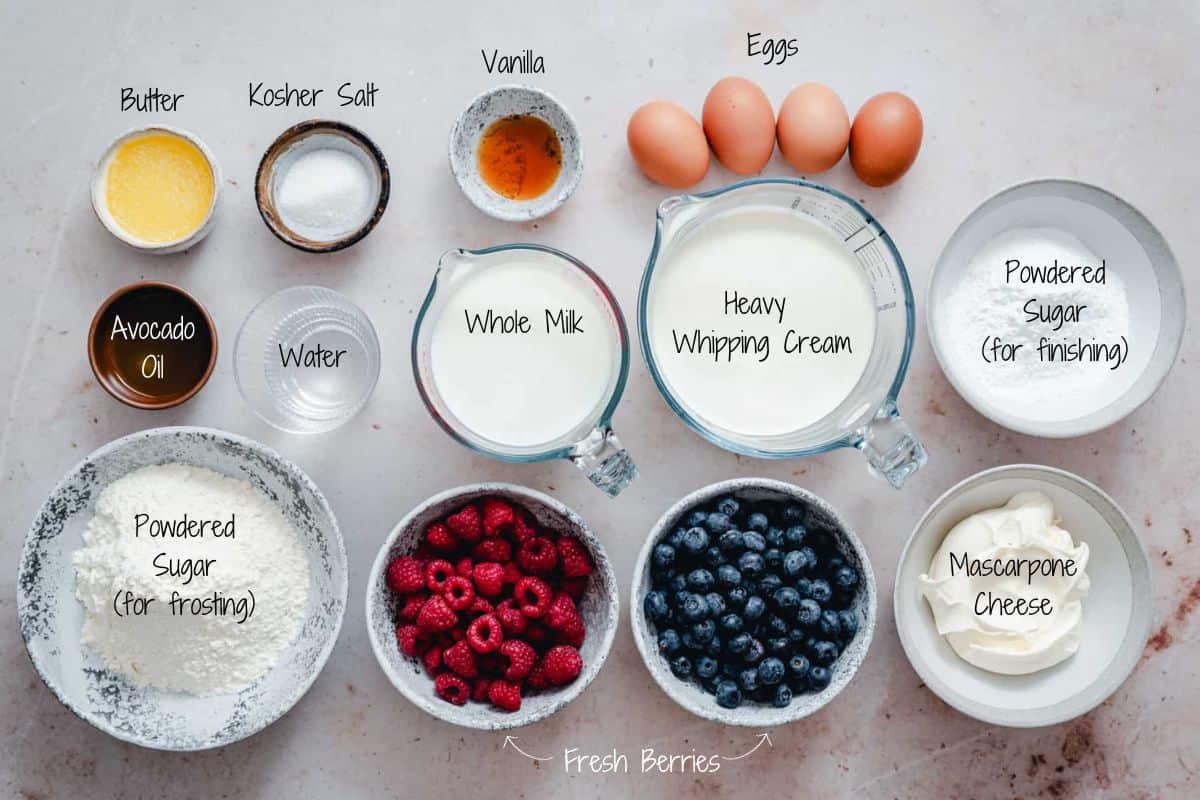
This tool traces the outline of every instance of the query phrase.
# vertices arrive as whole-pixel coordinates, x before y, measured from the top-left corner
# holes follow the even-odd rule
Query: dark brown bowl
[[[326,253],[344,249],[361,240],[374,229],[386,209],[390,193],[390,172],[385,158],[373,141],[357,128],[341,122],[329,120],[309,120],[290,127],[275,140],[263,155],[256,174],[255,187],[256,202],[263,220],[276,237],[293,247],[307,252]],[[309,238],[289,228],[282,218],[275,204],[273,181],[274,172],[281,156],[298,146],[305,140],[316,135],[334,136],[349,142],[373,161],[379,173],[379,192],[374,212],[359,228],[335,239],[324,241]]]
[[[166,409],[180,405],[198,393],[208,380],[216,365],[218,348],[216,327],[205,308],[185,290],[171,284],[154,281],[142,281],[119,289],[105,300],[94,315],[88,334],[88,359],[96,379],[111,396],[132,407],[153,410]],[[141,341],[116,341],[113,331],[118,316],[122,326],[147,321],[166,323],[181,320],[193,323],[193,336],[185,340]],[[143,377],[142,370],[147,364],[154,368],[153,355],[161,356],[162,378]]]

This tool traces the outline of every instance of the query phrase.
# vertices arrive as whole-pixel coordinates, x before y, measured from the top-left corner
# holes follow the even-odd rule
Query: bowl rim
[[[864,544],[842,514],[825,499],[807,489],[779,480],[762,477],[743,477],[723,480],[703,486],[683,496],[663,513],[647,535],[635,562],[629,600],[631,632],[644,665],[657,685],[680,707],[701,718],[739,727],[767,727],[792,723],[817,713],[835,699],[849,685],[868,656],[874,637],[878,607],[878,590],[873,568]],[[690,508],[724,494],[734,493],[745,489],[772,491],[813,504],[832,517],[840,526],[838,534],[848,542],[860,560],[863,585],[866,589],[866,618],[855,639],[861,638],[861,656],[852,668],[835,676],[829,687],[812,697],[821,699],[809,708],[797,703],[781,709],[759,705],[725,709],[712,702],[696,705],[681,692],[683,682],[669,673],[657,652],[649,650],[644,636],[649,630],[643,607],[649,556],[653,546],[659,542],[668,528]]]
[[[584,149],[578,124],[568,108],[552,94],[535,86],[519,83],[508,83],[492,87],[475,95],[459,114],[451,128],[448,143],[448,152],[450,168],[462,193],[475,208],[492,218],[508,222],[530,222],[538,220],[556,211],[573,195],[583,177]],[[536,96],[559,111],[565,120],[566,131],[555,130],[561,141],[562,133],[569,132],[574,140],[575,166],[568,171],[564,166],[565,182],[551,202],[535,213],[529,211],[533,200],[543,199],[544,195],[529,201],[516,201],[496,195],[497,201],[489,205],[481,202],[465,185],[466,176],[475,172],[473,165],[463,163],[456,156],[455,145],[463,128],[466,115],[485,99],[504,92],[521,93]]]
[[[944,376],[960,397],[978,413],[998,425],[1021,434],[1052,439],[1063,439],[1084,436],[1107,428],[1133,414],[1150,400],[1167,380],[1178,358],[1186,328],[1186,288],[1178,260],[1165,236],[1136,205],[1101,186],[1070,177],[1042,176],[1014,182],[997,190],[978,203],[956,226],[944,241],[928,277],[925,296],[929,299],[930,309],[926,315],[926,329],[934,355]],[[1078,191],[1103,198],[1127,211],[1131,218],[1140,222],[1151,237],[1156,238],[1165,256],[1160,267],[1174,275],[1178,284],[1181,318],[1178,334],[1172,341],[1164,341],[1162,324],[1153,352],[1165,347],[1170,354],[1160,375],[1146,388],[1145,378],[1150,368],[1149,362],[1140,377],[1122,394],[1115,397],[1105,406],[1085,416],[1065,421],[1032,421],[1004,412],[1001,408],[988,408],[977,398],[972,397],[966,383],[958,377],[943,349],[935,323],[937,304],[934,300],[934,287],[939,275],[948,269],[945,260],[947,250],[969,226],[976,223],[982,211],[1004,196],[1044,186],[1051,187],[1057,184],[1071,187]],[[1123,228],[1142,246],[1142,240],[1124,222],[1114,217],[1114,221]],[[1136,400],[1127,408],[1116,407],[1119,400],[1131,396]],[[1106,409],[1111,409],[1106,415],[1096,416]],[[1090,425],[1083,422],[1094,417]]]
[[[608,658],[620,620],[620,605],[618,585],[613,567],[603,544],[579,514],[559,500],[534,489],[505,482],[481,482],[451,488],[435,493],[413,507],[390,531],[380,546],[369,570],[365,584],[365,623],[372,650],[380,667],[394,688],[417,708],[444,722],[468,729],[495,731],[515,729],[546,719],[564,708],[581,695],[599,673]],[[482,497],[490,495],[529,500],[546,506],[569,525],[574,535],[584,540],[609,592],[608,611],[613,622],[602,633],[597,657],[585,665],[577,681],[557,690],[561,693],[553,704],[527,714],[523,710],[480,720],[481,724],[446,715],[445,711],[455,707],[435,698],[432,692],[420,692],[413,689],[393,670],[384,648],[395,644],[392,637],[386,643],[379,640],[372,622],[377,606],[377,587],[386,569],[389,554],[395,541],[429,507],[472,494]]]
[[[926,686],[945,703],[967,716],[995,725],[1016,728],[1044,727],[1069,721],[1089,712],[1110,697],[1131,675],[1141,658],[1153,626],[1152,574],[1146,549],[1124,510],[1103,490],[1080,476],[1061,468],[1028,463],[993,466],[958,481],[936,499],[915,525],[903,547],[897,565],[893,596],[893,612],[898,635],[907,660]],[[1129,622],[1124,639],[1113,659],[1096,680],[1073,695],[1041,709],[998,709],[951,689],[922,657],[911,634],[910,619],[901,615],[901,576],[918,536],[930,536],[932,530],[926,527],[931,517],[951,501],[967,491],[1004,478],[1052,477],[1050,482],[1085,501],[1110,524],[1129,562],[1132,585],[1132,600]],[[1080,697],[1085,699],[1081,702],[1071,702]]]
[[[87,335],[87,350],[89,365],[96,380],[110,396],[131,407],[146,410],[163,410],[182,405],[200,392],[208,382],[217,364],[219,345],[217,327],[205,306],[192,294],[178,285],[156,280],[141,280],[117,289],[102,302],[93,316]],[[170,396],[159,402],[141,401],[129,396],[117,393],[98,368],[95,343],[98,326],[102,317],[117,301],[134,292],[149,288],[172,291],[182,296],[198,309],[212,339],[212,346],[207,366],[204,373],[194,386],[180,395]]]
[[[18,625],[26,654],[43,684],[59,702],[77,717],[115,739],[148,749],[166,752],[200,752],[236,744],[261,732],[288,714],[307,693],[324,669],[339,638],[347,604],[349,583],[347,556],[344,539],[332,508],[318,486],[304,470],[270,446],[249,438],[220,429],[202,426],[180,425],[145,429],[121,436],[100,446],[74,464],[55,484],[33,518],[34,524],[47,512],[51,500],[66,488],[70,479],[84,469],[93,460],[126,446],[132,441],[185,434],[199,434],[236,443],[256,451],[281,464],[313,494],[331,523],[334,560],[341,565],[341,581],[340,606],[326,640],[317,659],[312,662],[310,674],[305,681],[293,685],[292,695],[282,706],[279,714],[231,739],[198,746],[172,746],[144,741],[124,732],[112,729],[101,722],[101,718],[87,714],[61,694],[57,685],[46,676],[39,661],[31,651],[24,627]],[[30,553],[32,524],[25,537],[18,562],[17,609],[20,618],[28,600],[20,579]]]

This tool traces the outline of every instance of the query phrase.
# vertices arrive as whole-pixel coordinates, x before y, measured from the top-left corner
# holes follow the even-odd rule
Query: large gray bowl
[[[338,637],[347,595],[347,568],[344,544],[331,509],[316,485],[294,464],[260,443],[222,431],[195,427],[171,427],[140,431],[104,445],[75,466],[51,493],[35,519],[23,547],[16,594],[20,629],[32,662],[50,691],[76,715],[116,738],[152,749],[194,751],[227,745],[258,732],[285,714],[307,691],[323,667]],[[310,583],[306,616],[299,634],[272,669],[251,686],[234,695],[202,697],[134,685],[106,668],[100,658],[80,643],[84,612],[77,600],[73,553],[82,546],[82,534],[92,514],[96,497],[108,484],[141,467],[170,462],[194,465],[248,481],[273,500],[299,533],[309,561]]]
[[[874,631],[877,606],[876,582],[865,548],[847,522],[825,501],[809,491],[784,482],[762,478],[741,478],[715,483],[697,490],[681,499],[660,518],[648,536],[634,567],[630,614],[635,642],[649,673],[672,700],[697,716],[726,724],[750,727],[776,726],[798,720],[817,712],[843,690],[853,677],[867,654]],[[748,501],[791,500],[805,504],[809,509],[809,519],[837,532],[840,553],[861,575],[861,584],[854,610],[860,621],[858,633],[832,667],[832,679],[825,689],[815,694],[797,694],[784,709],[748,701],[734,710],[723,708],[697,685],[674,677],[665,658],[658,652],[654,629],[645,617],[643,603],[650,581],[650,554],[655,544],[667,537],[682,517],[696,506],[706,504],[726,495]]]
[[[603,546],[578,514],[554,498],[522,486],[499,483],[483,483],[451,489],[428,498],[403,518],[389,534],[373,563],[366,587],[366,614],[369,638],[378,662],[391,682],[408,700],[432,716],[457,725],[484,730],[516,728],[549,717],[575,699],[598,674],[611,648],[620,614],[615,574]],[[396,637],[397,598],[385,583],[386,566],[393,558],[413,553],[427,525],[478,499],[491,496],[505,498],[531,512],[539,526],[576,537],[587,549],[595,566],[579,605],[588,633],[580,651],[584,664],[580,677],[566,687],[545,690],[524,698],[517,712],[500,712],[488,704],[471,701],[462,707],[443,701],[434,694],[433,682],[419,662],[400,653]]]

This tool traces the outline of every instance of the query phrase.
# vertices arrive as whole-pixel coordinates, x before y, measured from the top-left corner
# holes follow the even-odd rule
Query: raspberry
[[[467,630],[466,640],[474,651],[481,653],[488,653],[497,651],[503,641],[503,630],[495,615],[483,615],[472,621]]]
[[[501,603],[497,608],[495,613],[500,622],[506,636],[516,636],[524,633],[528,626],[528,619],[514,604],[514,600],[510,598]]]
[[[455,705],[463,706],[472,695],[471,689],[465,681],[456,675],[448,673],[442,673],[435,678],[435,691],[438,697]]]
[[[431,633],[449,630],[457,624],[457,615],[440,595],[431,597],[422,607],[416,622],[418,628],[423,632]]]
[[[505,662],[503,676],[505,680],[520,683],[526,678],[537,662],[537,654],[533,647],[523,641],[511,639],[503,642],[499,651]]]
[[[444,650],[442,660],[446,667],[464,678],[473,679],[479,675],[475,654],[465,639]]]
[[[477,561],[490,561],[503,563],[512,559],[512,546],[507,540],[500,538],[490,538],[482,541],[473,548],[471,555]]]
[[[525,681],[525,686],[532,690],[539,690],[547,688],[549,685],[545,672],[543,664],[539,661],[530,672]]]
[[[488,687],[488,699],[499,709],[510,712],[519,711],[521,704],[521,698],[520,687],[516,684],[503,680],[493,680]]]
[[[470,578],[473,572],[474,562],[470,556],[464,556],[457,561],[455,565],[455,570],[456,574],[463,577]]]
[[[553,570],[558,563],[558,552],[553,542],[549,539],[542,536],[536,536],[521,544],[517,552],[516,561],[523,570],[529,573],[545,574]]]
[[[543,580],[529,575],[518,580],[513,591],[514,597],[521,611],[525,616],[536,619],[545,615],[553,600],[553,591]]]
[[[593,567],[589,553],[578,540],[567,537],[558,539],[557,546],[562,567],[562,573],[565,578],[583,578],[591,574]]]
[[[451,552],[457,548],[458,542],[456,538],[443,522],[434,522],[426,528],[425,535],[425,541],[432,549],[442,552]]]
[[[424,588],[424,571],[420,561],[410,556],[403,556],[393,560],[388,564],[386,572],[386,583],[395,593],[406,594],[418,591]]]
[[[540,649],[544,649],[546,645],[550,644],[552,636],[550,629],[540,623],[530,622],[524,635],[524,639],[534,647]]]
[[[402,620],[408,622],[415,622],[419,616],[420,611],[428,597],[423,593],[409,595],[400,609],[397,616]]]
[[[447,561],[439,559],[429,562],[425,568],[425,585],[432,593],[441,594],[445,588],[445,581],[450,577],[456,574],[453,565]]]
[[[472,689],[471,699],[477,702],[485,702],[488,698],[488,691],[491,681],[485,678],[480,678],[476,680]]]
[[[503,564],[504,574],[504,583],[514,585],[523,577],[523,574],[515,562],[510,561]]]
[[[499,676],[502,671],[502,659],[498,651],[490,653],[478,654],[477,661],[481,674],[485,674],[492,677]]]
[[[455,611],[464,611],[472,605],[476,596],[474,585],[470,579],[457,575],[447,578],[444,582],[443,596],[451,609]]]
[[[500,594],[503,588],[504,580],[504,571],[500,564],[489,562],[482,562],[473,567],[472,577],[475,587],[480,594],[488,596],[495,596]]]
[[[442,658],[443,648],[437,645],[432,645],[425,653],[422,658],[426,670],[431,676],[435,676],[442,663]]]
[[[587,587],[587,578],[574,578],[562,580],[561,591],[577,602],[582,599]]]
[[[483,501],[483,531],[485,536],[490,537],[498,536],[502,531],[514,527],[516,516],[513,507],[506,502],[496,498],[489,498]]]
[[[532,538],[536,535],[536,529],[527,520],[524,514],[520,513],[515,515],[513,527],[510,532],[515,541],[520,544]]]
[[[564,593],[559,593],[554,598],[545,616],[545,624],[552,629],[557,630],[566,625],[571,618],[578,617],[579,613],[572,599]]]
[[[586,635],[586,628],[582,616],[577,614],[572,618],[568,619],[557,631],[559,641],[564,644],[570,645],[577,648],[582,646]]]
[[[476,595],[472,605],[467,609],[468,613],[471,617],[494,613],[494,608],[490,602],[482,596]]]
[[[468,505],[455,514],[450,516],[445,520],[445,524],[450,532],[459,539],[465,542],[472,543],[476,542],[482,537],[482,522],[478,508],[472,505]]]
[[[541,662],[548,682],[555,686],[564,686],[574,681],[579,675],[583,666],[583,661],[578,651],[573,647],[565,645],[557,645],[545,653]]]
[[[409,657],[416,657],[423,654],[427,645],[422,637],[419,629],[414,625],[402,625],[397,628],[397,640],[399,648],[403,654]]]

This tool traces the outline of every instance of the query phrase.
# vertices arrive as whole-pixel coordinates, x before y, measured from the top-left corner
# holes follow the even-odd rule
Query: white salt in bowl
[[[365,605],[368,636],[378,663],[394,687],[418,708],[435,717],[460,726],[482,730],[501,730],[524,726],[551,716],[579,696],[601,670],[610,650],[618,624],[619,602],[615,573],[603,547],[585,521],[570,508],[546,494],[512,484],[484,483],[453,488],[428,498],[406,515],[385,538],[367,577]],[[576,538],[587,550],[595,566],[578,606],[586,625],[586,637],[579,651],[583,661],[583,670],[573,683],[522,697],[521,708],[514,712],[503,712],[486,703],[471,701],[460,707],[436,697],[433,681],[418,660],[407,657],[399,649],[396,636],[398,598],[386,584],[386,567],[394,558],[413,553],[429,524],[486,497],[499,497],[530,512],[538,526]]]
[[[333,513],[319,489],[300,468],[263,444],[222,431],[195,427],[173,427],[144,430],[105,444],[74,467],[51,492],[31,526],[22,551],[17,586],[17,609],[21,633],[32,663],[51,692],[74,714],[113,737],[144,747],[163,750],[196,751],[228,745],[260,731],[288,712],[316,680],[334,647],[342,621],[347,593],[347,564],[344,544]],[[100,658],[80,642],[85,611],[77,599],[73,553],[83,546],[82,534],[92,516],[97,495],[112,482],[139,468],[171,462],[198,466],[249,482],[272,500],[297,531],[309,564],[310,581],[304,619],[299,633],[272,668],[252,685],[235,694],[203,697],[135,685],[107,668]]]
[[[1152,627],[1153,598],[1148,557],[1125,514],[1109,496],[1088,481],[1066,471],[1039,465],[1009,465],[983,471],[955,485],[936,501],[917,524],[900,557],[893,598],[898,634],[908,659],[926,686],[945,702],[965,714],[985,722],[1012,727],[1036,727],[1058,724],[1088,712],[1115,692],[1139,662]],[[1016,493],[1037,490],[1051,499],[1062,527],[1089,547],[1088,575],[1092,586],[1084,602],[1080,648],[1074,655],[1047,669],[1028,675],[1001,675],[974,666],[960,657],[937,631],[934,615],[922,593],[918,576],[927,573],[934,555],[952,527],[973,513],[1002,506]]]
[[[1042,179],[1014,185],[992,196],[971,213],[950,236],[931,275],[927,307],[928,333],[941,368],[958,393],[978,412],[1008,429],[1035,436],[1062,438],[1089,434],[1120,421],[1148,400],[1165,379],[1176,359],[1185,327],[1186,307],[1182,277],[1176,260],[1162,234],[1133,206],[1101,188],[1072,180]],[[945,318],[947,301],[962,280],[974,256],[995,236],[1019,228],[1054,228],[1072,235],[1099,257],[1106,259],[1109,272],[1118,275],[1127,289],[1131,324],[1129,358],[1111,382],[1112,391],[1076,417],[1067,419],[1033,419],[1019,409],[1006,407],[985,392],[964,366],[955,360],[948,342],[964,332],[954,329]],[[1066,326],[1059,335],[1071,333]]]

